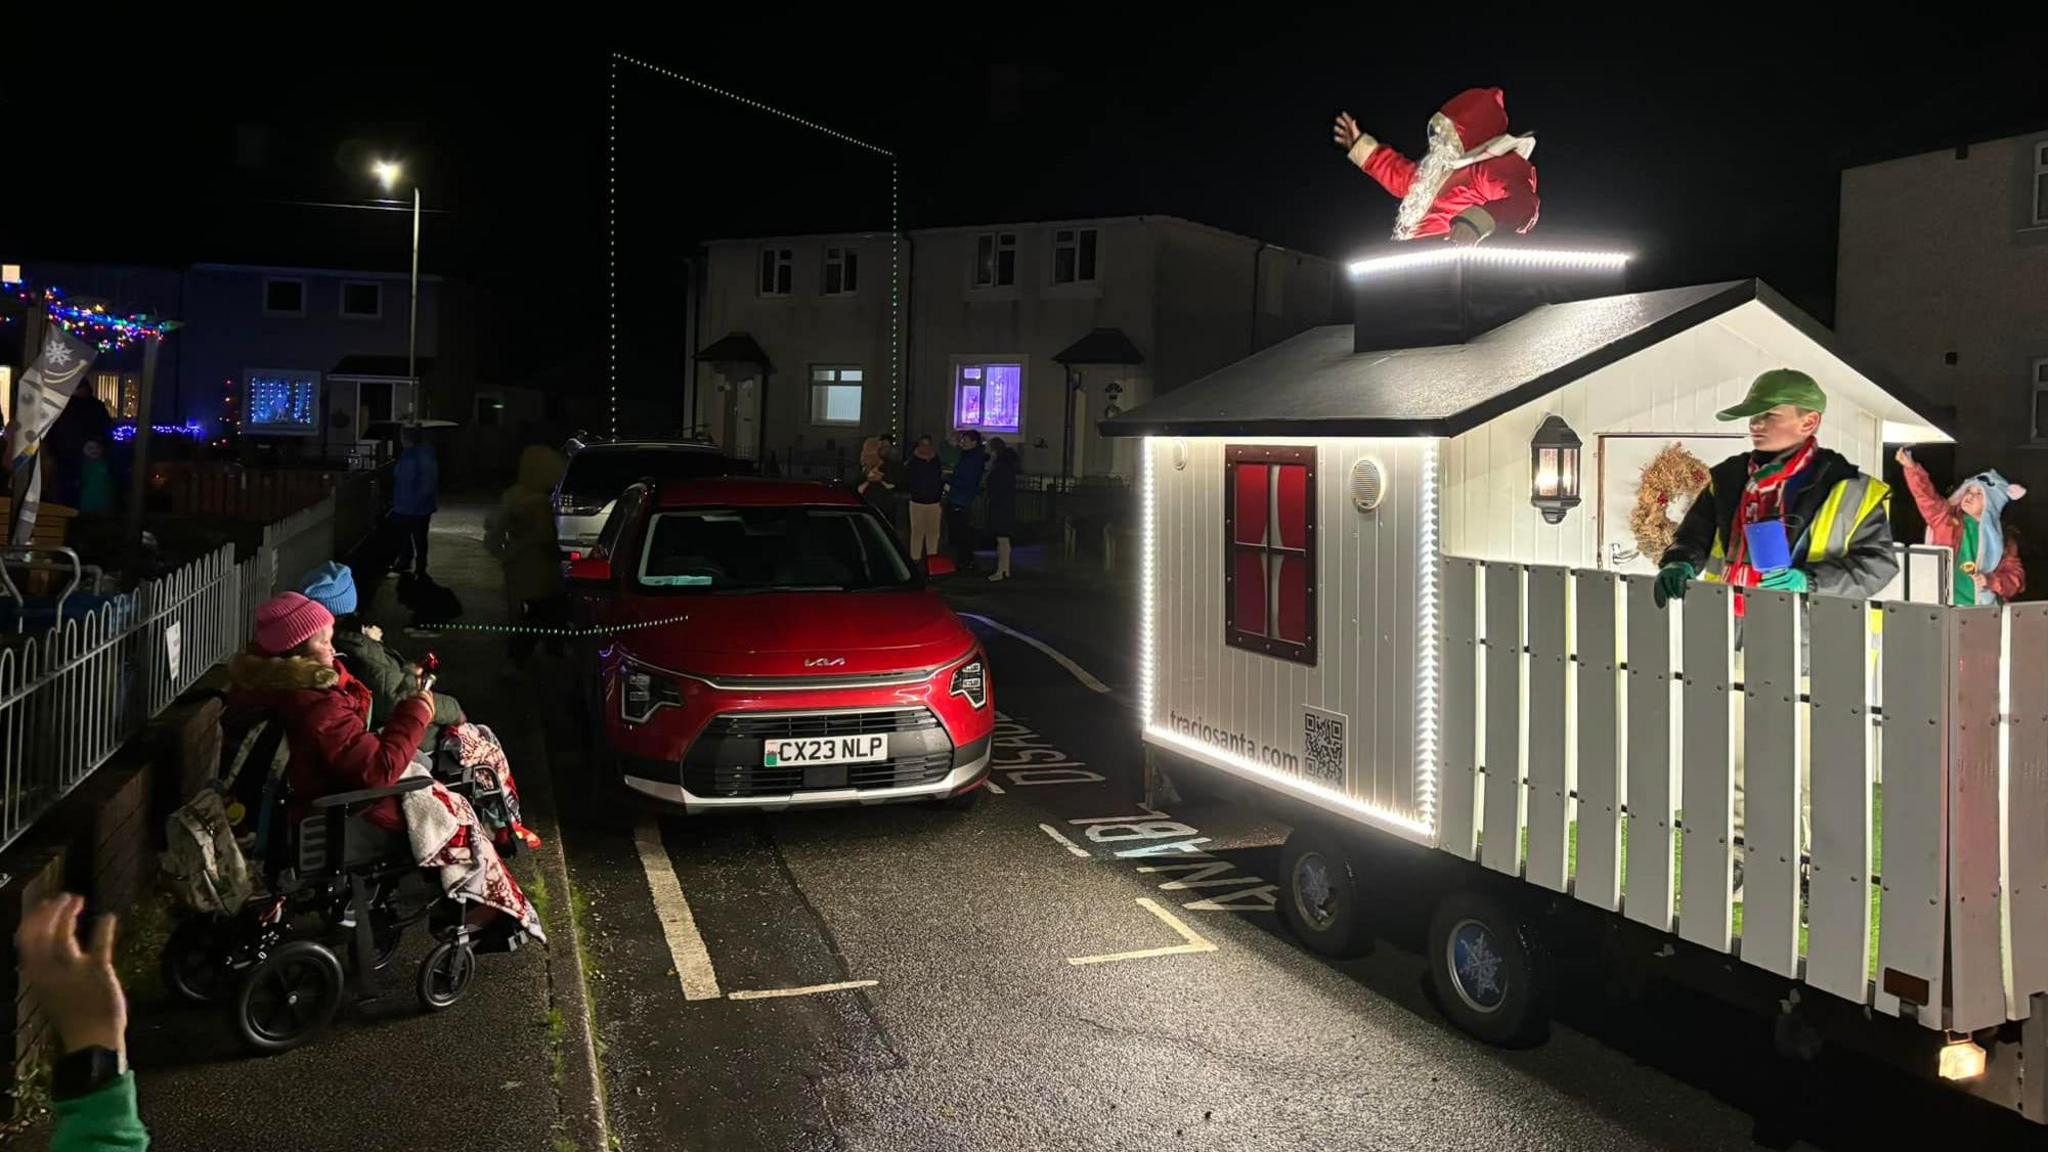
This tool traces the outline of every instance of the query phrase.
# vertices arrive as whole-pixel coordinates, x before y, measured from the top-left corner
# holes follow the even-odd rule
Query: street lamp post
[[[415,183],[413,190],[411,264],[409,292],[408,353],[408,380],[414,388],[413,409],[415,423],[419,418],[420,400],[416,367],[418,284],[422,200],[419,187]],[[402,176],[402,166],[395,161],[379,160],[372,164],[372,172],[387,191],[394,189]]]

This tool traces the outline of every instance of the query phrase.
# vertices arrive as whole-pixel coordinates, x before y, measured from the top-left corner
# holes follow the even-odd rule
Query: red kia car
[[[886,523],[851,492],[820,484],[749,478],[719,478],[633,485],[620,497],[591,554],[570,564],[569,575],[580,621],[607,629],[583,654],[593,664],[587,689],[601,762],[633,794],[689,813],[930,800],[965,808],[976,798],[990,767],[994,711],[987,657],[977,640],[926,581]]]

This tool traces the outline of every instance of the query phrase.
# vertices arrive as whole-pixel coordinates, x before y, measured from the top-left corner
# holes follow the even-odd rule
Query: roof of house
[[[1098,365],[1142,365],[1146,359],[1121,329],[1112,327],[1094,329],[1052,357],[1055,362],[1065,365],[1083,366]]]
[[[1355,353],[1351,324],[1313,328],[1102,423],[1104,435],[1255,435],[1456,436],[1656,344],[1754,303],[1810,341],[1926,424],[1937,424],[1933,408],[1839,349],[1830,332],[1759,281],[1752,279],[1543,305],[1466,343]]]
[[[702,349],[696,356],[697,362],[714,363],[744,363],[760,365],[764,370],[772,371],[772,365],[766,352],[749,334],[742,332],[732,332]]]

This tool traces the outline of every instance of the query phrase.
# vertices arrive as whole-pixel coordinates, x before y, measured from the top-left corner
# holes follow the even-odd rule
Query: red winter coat
[[[400,702],[379,732],[368,729],[373,693],[341,666],[328,667],[300,657],[269,657],[246,651],[230,661],[228,707],[271,712],[284,721],[289,752],[287,775],[292,795],[287,817],[295,824],[304,817],[311,801],[327,795],[393,785],[407,769],[432,718],[430,709],[416,697]],[[387,830],[400,831],[406,826],[397,797],[382,799],[363,812],[364,819]]]
[[[1960,552],[1962,543],[1962,514],[1959,508],[1942,495],[1934,485],[1925,468],[1916,462],[1902,466],[1904,475],[1917,507],[1927,527],[1927,543]],[[2002,601],[2010,602],[2024,590],[2025,578],[2017,547],[2008,538],[1998,567],[1984,575],[1984,588]]]
[[[1508,150],[1455,169],[1444,182],[1415,234],[1417,238],[1446,235],[1457,217],[1475,209],[1485,217],[1474,221],[1483,236],[1498,229],[1526,234],[1536,222],[1540,206],[1536,169],[1520,151]],[[1441,112],[1452,122],[1469,156],[1506,142],[1508,123],[1500,88],[1470,89],[1443,105]],[[1398,199],[1409,193],[1418,164],[1385,144],[1377,144],[1358,162],[1362,170]]]

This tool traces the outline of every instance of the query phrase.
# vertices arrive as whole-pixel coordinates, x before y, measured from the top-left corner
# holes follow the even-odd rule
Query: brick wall
[[[0,889],[0,922],[8,928],[5,942],[0,948],[7,960],[0,972],[0,1004],[7,1006],[6,1034],[9,1045],[6,1066],[0,1070],[9,1092],[28,1075],[39,1058],[48,1033],[48,1023],[23,986],[13,951],[13,929],[19,922],[21,909],[63,891],[65,858],[62,852],[49,852],[27,862],[22,871],[12,874]],[[10,1117],[13,1111],[11,1098],[5,1110]]]

